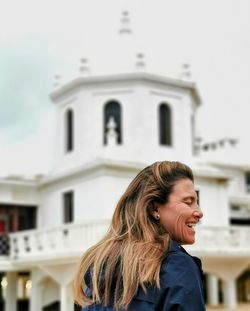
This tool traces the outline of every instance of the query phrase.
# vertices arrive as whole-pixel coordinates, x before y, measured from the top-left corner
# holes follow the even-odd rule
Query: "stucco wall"
[[[202,210],[204,215],[202,220],[202,224],[209,226],[225,226],[229,224],[229,212],[227,184],[226,182],[210,178],[201,178],[199,177],[195,179],[196,190],[199,190],[200,198],[200,207]]]
[[[99,85],[98,86],[92,85],[87,88],[79,88],[76,94],[67,94],[56,103],[57,116],[55,157],[53,173],[72,168],[75,166],[83,164],[97,158],[109,158],[123,160],[133,160],[151,163],[157,160],[174,159],[184,159],[190,157],[192,152],[191,116],[194,112],[194,106],[191,95],[186,91],[167,86],[158,85],[155,83],[150,84],[142,81],[139,83],[132,82],[128,83],[122,83]],[[117,146],[115,150],[110,151],[107,146],[103,146],[103,114],[104,104],[111,100],[115,100],[120,103],[122,110],[122,145]],[[159,120],[158,111],[160,103],[167,103],[171,109],[172,115],[172,138],[173,144],[171,147],[159,145]],[[74,112],[74,148],[73,152],[65,153],[64,138],[65,130],[64,125],[65,117],[65,113],[70,107]]]

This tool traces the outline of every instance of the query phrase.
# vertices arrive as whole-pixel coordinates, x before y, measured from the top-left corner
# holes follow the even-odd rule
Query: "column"
[[[73,287],[71,282],[69,285],[68,283],[68,309],[66,310],[70,311],[74,311],[74,302],[73,291]]]
[[[61,283],[60,288],[60,301],[61,307],[60,311],[73,311],[74,309],[74,303],[73,296],[70,289],[69,290],[69,285],[62,285]]]
[[[7,272],[7,280],[8,284],[6,290],[5,310],[6,311],[16,311],[17,309],[17,273],[15,272]]]
[[[67,286],[65,285],[61,285],[60,288],[60,299],[61,307],[60,311],[67,311]]]
[[[219,296],[218,298],[219,292],[218,283],[218,279],[216,276],[209,274],[207,276],[207,290],[208,304],[212,306],[215,306],[219,304]]]
[[[236,284],[236,280],[234,279],[230,279],[232,280],[225,280],[223,284],[224,300],[225,307],[229,310],[233,310],[236,308],[237,304]]]
[[[36,282],[32,274],[32,287],[31,291],[30,304],[29,311],[42,311],[42,286],[40,283]]]

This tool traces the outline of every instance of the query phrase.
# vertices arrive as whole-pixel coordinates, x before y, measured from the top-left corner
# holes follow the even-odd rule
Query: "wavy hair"
[[[157,162],[143,169],[132,181],[125,192],[120,199],[114,212],[109,230],[102,240],[86,251],[81,260],[74,283],[74,287],[75,301],[80,305],[85,306],[94,303],[101,303],[106,306],[113,300],[114,304],[116,310],[127,309],[132,299],[136,294],[140,285],[146,292],[146,285],[150,284],[154,286],[160,287],[160,271],[161,263],[164,258],[169,247],[170,237],[157,220],[153,216],[153,212],[158,204],[164,204],[168,202],[169,196],[176,181],[183,179],[189,179],[193,181],[193,174],[190,168],[184,164],[179,162],[164,161],[162,162]],[[90,285],[86,283],[87,275],[90,275]],[[91,296],[87,292],[87,287],[91,287]]]

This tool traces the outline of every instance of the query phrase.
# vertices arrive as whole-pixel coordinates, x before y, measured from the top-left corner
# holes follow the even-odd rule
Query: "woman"
[[[141,171],[130,184],[118,203],[114,213],[109,231],[103,239],[87,251],[83,256],[75,282],[75,294],[76,302],[84,307],[82,311],[99,310],[156,311],[179,310],[200,311],[205,310],[202,285],[201,267],[199,259],[191,257],[179,244],[193,244],[195,240],[195,232],[194,227],[203,215],[197,204],[197,196],[193,183],[194,179],[191,169],[182,163],[165,161],[154,163]]]

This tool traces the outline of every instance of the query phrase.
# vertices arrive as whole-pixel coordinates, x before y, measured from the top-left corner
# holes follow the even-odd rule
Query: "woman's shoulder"
[[[196,257],[191,256],[183,247],[176,242],[175,241],[171,241],[169,250],[168,251],[162,263],[162,265],[163,267],[170,263],[172,264],[176,264],[183,261],[187,264],[186,265],[192,264],[191,265],[195,264],[194,265],[198,264],[198,261],[200,264],[200,259]]]
[[[189,282],[195,276],[200,275],[201,271],[201,263],[199,259],[193,257],[186,252],[184,248],[174,241],[171,241],[170,248],[165,257],[162,263],[160,273],[161,283],[166,284],[170,284],[184,282]]]

